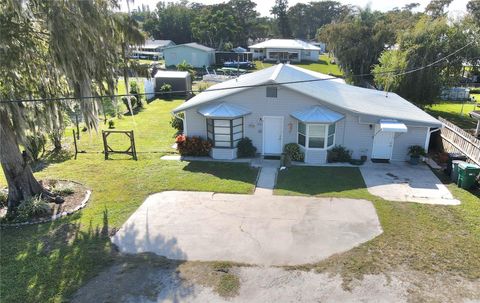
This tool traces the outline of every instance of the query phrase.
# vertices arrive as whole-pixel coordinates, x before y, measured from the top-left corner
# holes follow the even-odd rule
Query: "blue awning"
[[[209,104],[198,109],[198,113],[208,118],[225,118],[232,119],[244,116],[249,114],[252,112],[247,109],[240,106],[223,102],[218,104]]]
[[[300,121],[306,123],[329,123],[327,124],[335,123],[340,120],[344,118],[344,115],[324,107],[318,106],[313,106],[306,109],[292,113],[291,116]]]

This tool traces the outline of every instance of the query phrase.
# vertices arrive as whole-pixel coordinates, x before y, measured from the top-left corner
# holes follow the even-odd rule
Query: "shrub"
[[[470,88],[470,94],[480,94],[480,88]]]
[[[57,183],[53,188],[51,191],[55,194],[58,195],[62,196],[66,196],[74,194],[74,189],[72,185],[67,183],[68,184],[62,183]]]
[[[301,150],[300,146],[298,144],[294,143],[289,143],[284,146],[284,153],[291,159],[289,160],[298,161],[304,161],[304,154]]]
[[[2,208],[7,207],[8,195],[4,190],[0,190],[0,208]]]
[[[327,160],[329,163],[340,162],[350,162],[352,152],[346,148],[340,145],[337,145],[330,149],[327,153]]]
[[[421,146],[417,145],[413,145],[408,148],[408,155],[413,156],[411,157],[416,157],[425,156],[426,154],[425,149]]]
[[[160,88],[160,92],[163,94],[161,95],[164,99],[168,99],[171,98],[172,86],[172,85],[167,83],[163,83],[161,87]]]
[[[35,135],[29,135],[26,137],[25,146],[26,149],[31,158],[35,161],[37,161],[42,153],[45,151],[46,138],[45,135],[41,134],[37,134]]]
[[[256,153],[257,149],[252,143],[251,139],[247,137],[246,137],[239,140],[237,146],[237,157],[241,158],[254,157]]]
[[[109,119],[108,121],[108,125],[109,129],[114,129],[115,127],[115,121],[113,119]]]
[[[181,155],[186,156],[208,156],[211,149],[212,145],[209,141],[205,140],[200,137],[193,136],[191,137],[187,137],[184,135],[180,135],[176,137],[177,149]]]
[[[177,130],[176,134],[174,135],[176,136],[183,133],[184,129],[184,127],[183,120],[180,118],[184,118],[184,114],[182,113],[177,114],[177,115],[172,117],[170,123],[171,127]]]
[[[136,107],[137,105],[137,100],[138,100],[135,96],[131,96],[130,98],[130,102],[132,107],[132,109]]]
[[[32,197],[22,201],[18,207],[17,212],[17,219],[24,221],[33,218],[45,216],[51,213],[51,206],[38,196],[35,197]]]

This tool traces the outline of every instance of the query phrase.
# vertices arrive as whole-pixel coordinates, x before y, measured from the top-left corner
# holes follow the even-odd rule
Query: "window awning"
[[[249,114],[252,112],[247,109],[240,106],[227,103],[223,102],[221,103],[213,104],[209,104],[198,109],[198,113],[208,118],[225,118],[232,119],[244,116]]]
[[[380,130],[384,132],[391,132],[406,133],[408,130],[407,126],[403,123],[399,122],[396,120],[380,120]]]
[[[300,121],[306,123],[334,123],[344,118],[344,115],[341,114],[324,107],[318,106],[314,106],[303,110],[292,113],[291,116]]]

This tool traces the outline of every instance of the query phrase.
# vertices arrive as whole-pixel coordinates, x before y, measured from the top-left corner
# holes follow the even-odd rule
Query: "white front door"
[[[283,117],[269,116],[263,116],[263,154],[282,154],[283,136]]]
[[[376,124],[375,129],[375,135],[373,141],[373,145],[372,154],[371,158],[376,159],[383,159],[390,160],[392,155],[393,148],[394,142],[394,132],[384,132],[380,131],[380,126]]]

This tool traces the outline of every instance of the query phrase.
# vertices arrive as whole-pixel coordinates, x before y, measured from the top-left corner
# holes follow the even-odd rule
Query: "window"
[[[277,87],[273,86],[267,86],[266,89],[266,97],[269,98],[277,98]]]
[[[207,119],[207,138],[213,143],[213,147],[222,148],[233,148],[237,146],[239,140],[243,138],[243,117],[235,119]]]
[[[329,147],[333,145],[335,140],[335,124],[306,124],[298,121],[298,136],[297,138],[298,144],[303,146],[307,148],[315,148],[324,149]]]

